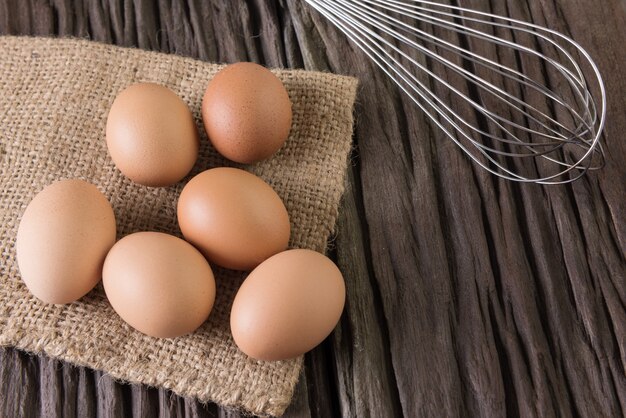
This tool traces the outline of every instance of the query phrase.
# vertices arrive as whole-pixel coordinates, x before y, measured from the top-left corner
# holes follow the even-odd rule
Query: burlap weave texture
[[[178,394],[262,414],[280,415],[289,403],[302,366],[302,358],[280,362],[253,361],[238,350],[230,335],[228,321],[232,298],[245,275],[216,267],[217,302],[209,320],[196,333],[174,339],[154,339],[135,331],[121,321],[109,305],[100,285],[80,301],[64,306],[45,305],[30,295],[21,280],[15,259],[15,238],[21,215],[35,194],[55,180],[80,177],[97,185],[111,201],[117,218],[118,238],[134,231],[151,230],[168,232],[180,236],[175,213],[177,196],[189,177],[171,188],[149,188],[135,185],[117,171],[107,153],[104,135],[107,112],[117,93],[135,81],[149,81],[164,84],[179,94],[192,110],[201,133],[200,157],[191,175],[215,166],[233,165],[219,156],[209,144],[200,124],[200,102],[208,82],[221,66],[182,57],[110,46],[82,40],[0,37],[0,254],[0,345],[13,346],[104,371],[121,380],[169,388]],[[337,75],[291,70],[276,70],[277,76],[284,82],[293,104],[293,126],[287,143],[274,158],[252,166],[238,166],[255,173],[271,184],[283,199],[290,214],[292,229],[290,247],[309,248],[323,252],[336,221],[352,134],[352,112],[357,80]]]

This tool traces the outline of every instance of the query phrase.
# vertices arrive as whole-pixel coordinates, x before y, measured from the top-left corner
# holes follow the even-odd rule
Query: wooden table
[[[82,37],[104,42],[174,53],[218,62],[255,61],[271,67],[306,68],[356,76],[361,82],[356,110],[355,149],[349,168],[349,181],[331,251],[345,275],[349,295],[345,312],[334,334],[306,357],[306,368],[287,416],[320,417],[549,416],[618,417],[626,414],[626,221],[626,76],[626,0],[463,0],[463,5],[506,14],[564,31],[588,48],[603,71],[609,94],[608,124],[604,141],[607,152],[607,167],[569,186],[520,185],[498,180],[469,162],[456,147],[428,124],[422,114],[386,80],[382,74],[336,30],[300,0],[75,1],[0,1],[0,33]],[[177,397],[164,390],[116,383],[104,374],[8,349],[0,350],[0,416],[85,417],[92,416],[233,417],[239,414]]]

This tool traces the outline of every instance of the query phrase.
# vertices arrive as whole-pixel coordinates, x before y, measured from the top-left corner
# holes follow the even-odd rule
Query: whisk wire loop
[[[509,180],[547,184],[561,184],[577,180],[589,170],[598,168],[591,160],[600,159],[603,163],[603,151],[599,141],[606,121],[606,92],[600,72],[588,53],[573,40],[553,30],[519,20],[461,7],[420,0],[304,0],[339,29],[377,65],[425,114],[437,127],[477,164],[495,175]],[[471,49],[474,42],[495,49],[495,54],[512,53],[519,68],[514,68]],[[544,80],[537,80],[524,70],[525,66],[541,72]],[[588,71],[587,76],[573,54],[578,55]],[[516,163],[518,158],[534,160],[534,164]],[[528,46],[517,38],[531,38]],[[594,80],[595,97],[588,83]]]

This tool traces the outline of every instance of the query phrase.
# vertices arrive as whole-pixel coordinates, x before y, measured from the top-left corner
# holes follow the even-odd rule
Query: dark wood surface
[[[626,0],[464,0],[457,3],[546,25],[572,36],[591,52],[604,73],[609,93],[609,120],[605,140],[607,166],[570,186],[521,185],[498,180],[470,163],[454,145],[431,127],[422,114],[385,79],[341,34],[299,0],[226,0],[140,1],[0,0],[0,33],[79,37],[223,62],[250,60],[274,67],[307,68],[357,76],[361,82],[356,110],[355,149],[349,168],[349,181],[331,251],[346,276],[348,299],[345,312],[334,334],[306,357],[306,368],[287,416],[310,417],[558,416],[571,417],[620,417],[626,415],[626,195],[626,77],[622,76],[626,57]],[[235,417],[239,414],[172,395],[169,391],[116,383],[105,374],[4,348],[0,352],[0,416]]]

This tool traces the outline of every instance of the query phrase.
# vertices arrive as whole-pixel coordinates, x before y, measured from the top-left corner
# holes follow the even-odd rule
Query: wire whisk
[[[583,176],[588,170],[600,168],[604,163],[604,153],[599,141],[606,121],[606,92],[599,69],[590,56],[578,43],[556,31],[519,20],[461,7],[420,0],[304,0],[336,26],[393,80],[446,136],[456,143],[474,162],[495,175],[513,181],[546,184],[569,183]]]

